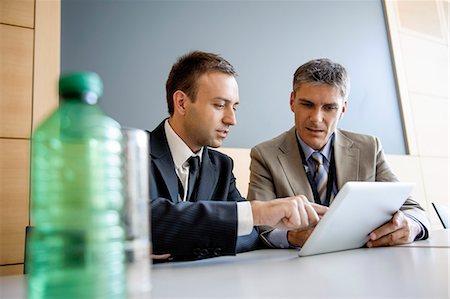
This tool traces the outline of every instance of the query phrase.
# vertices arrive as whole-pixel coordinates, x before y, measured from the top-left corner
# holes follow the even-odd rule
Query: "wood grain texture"
[[[58,82],[60,71],[60,24],[61,6],[60,1],[51,1],[37,0],[36,5],[35,51],[34,52],[34,74],[33,78],[34,82],[33,97],[33,129],[54,110],[58,107],[59,100],[58,95]]]
[[[23,264],[19,264],[17,265],[12,265],[0,266],[0,276],[17,275],[23,274]]]
[[[32,95],[33,55],[33,30],[29,29],[0,24],[0,137],[19,138],[29,138],[31,131]]]
[[[34,27],[34,0],[0,0],[0,23],[3,23],[12,25],[25,27],[32,28]]]
[[[29,198],[30,140],[0,139],[0,237],[0,265],[22,263],[24,263],[24,256],[25,229],[29,221]]]

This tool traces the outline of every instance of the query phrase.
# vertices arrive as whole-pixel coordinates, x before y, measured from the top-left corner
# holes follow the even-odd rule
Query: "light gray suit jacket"
[[[262,143],[251,149],[250,181],[247,199],[252,200],[269,200],[275,198],[286,197],[298,195],[305,195],[310,201],[314,201],[313,193],[305,172],[300,155],[295,128],[295,127],[271,140]],[[334,151],[336,170],[336,184],[339,191],[347,181],[380,181],[392,182],[399,181],[388,165],[379,139],[373,136],[359,134],[338,129],[335,134]],[[411,216],[421,222],[426,229],[430,231],[430,224],[425,212],[421,206],[409,197],[400,209],[406,214]]]

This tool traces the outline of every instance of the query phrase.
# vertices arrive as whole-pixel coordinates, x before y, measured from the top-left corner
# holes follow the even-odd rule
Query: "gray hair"
[[[350,89],[350,81],[345,68],[341,65],[326,58],[312,60],[302,65],[295,71],[293,81],[293,89],[294,93],[299,86],[303,83],[325,84],[337,87],[339,89],[340,93],[344,100],[348,97]]]

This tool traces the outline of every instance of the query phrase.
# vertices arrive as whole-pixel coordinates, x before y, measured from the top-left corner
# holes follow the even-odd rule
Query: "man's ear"
[[[174,112],[176,112],[179,114],[184,115],[186,112],[186,103],[189,99],[187,95],[182,91],[181,90],[177,90],[173,95]]]
[[[340,114],[339,119],[340,121],[343,117],[346,110],[347,102],[347,100],[344,100],[342,108]]]
[[[291,111],[294,112],[295,112],[294,107],[295,93],[293,90],[290,95],[290,103]]]

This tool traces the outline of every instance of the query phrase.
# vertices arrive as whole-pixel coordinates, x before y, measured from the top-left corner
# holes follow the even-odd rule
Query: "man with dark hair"
[[[269,201],[257,201],[249,202],[242,198],[236,187],[231,158],[207,147],[218,148],[229,133],[230,129],[236,122],[235,111],[239,103],[238,86],[235,77],[236,73],[230,63],[218,55],[196,51],[179,58],[172,68],[166,84],[168,110],[170,117],[162,122],[150,135],[151,164],[150,169],[150,186],[153,253],[161,257],[169,257],[176,260],[205,258],[223,255],[229,255],[258,248],[259,237],[253,225],[268,225],[285,229],[304,227],[315,224],[327,209],[318,205],[309,203],[303,195]]]
[[[251,149],[251,172],[248,199],[269,200],[276,197],[284,197],[302,193],[312,202],[328,206],[342,186],[349,181],[398,181],[385,159],[383,148],[378,138],[337,129],[338,122],[344,115],[347,105],[350,83],[346,70],[343,66],[328,59],[317,59],[305,63],[296,70],[293,80],[293,90],[290,97],[290,106],[295,118],[295,126],[288,131],[271,140],[259,144]],[[418,203],[408,198],[399,211],[393,216],[392,220],[371,233],[367,246],[371,247],[401,244],[427,238],[430,225],[425,213]],[[268,244],[274,247],[302,247],[314,228],[304,230],[288,230],[264,228],[261,235]]]

